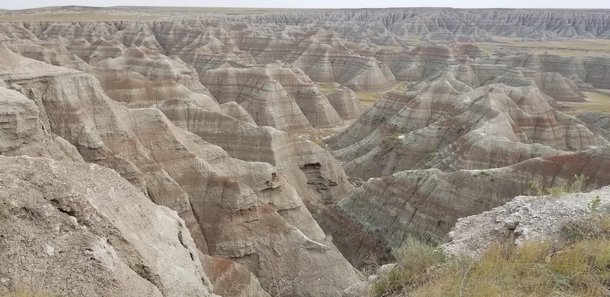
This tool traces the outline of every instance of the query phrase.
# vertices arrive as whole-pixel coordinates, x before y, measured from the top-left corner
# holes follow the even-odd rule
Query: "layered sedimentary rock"
[[[235,101],[247,110],[258,125],[265,125],[288,131],[294,131],[317,127],[331,127],[341,124],[342,120],[327,99],[313,82],[300,69],[280,63],[275,63],[264,67],[246,68],[234,68],[228,65],[219,69],[211,70],[202,73],[201,80],[215,98],[221,103]]]
[[[177,99],[193,101],[211,110],[220,111],[218,104],[212,97],[206,94],[198,93],[194,92],[183,85],[173,80],[169,79],[158,81],[152,81],[139,73],[128,70],[93,67],[86,71],[95,76],[100,82],[101,86],[106,94],[111,98],[116,101],[124,103],[130,107],[149,107],[160,104],[168,100],[173,100]]]
[[[466,93],[460,92],[446,79],[440,79],[428,84],[422,84],[407,91],[394,91],[389,93],[348,128],[329,140],[329,146],[337,157],[348,162],[345,166],[347,174],[364,178],[383,176],[404,170],[434,168],[444,170],[496,168],[515,164],[529,158],[559,154],[563,151],[574,151],[606,143],[576,119],[555,110],[535,87],[514,88],[499,84],[482,87]]]
[[[319,82],[337,82],[358,91],[366,91],[373,92],[386,91],[396,84],[396,79],[388,67],[384,64],[379,62],[373,58],[368,58],[349,53],[336,48],[326,43],[321,42],[316,39],[311,37],[307,37],[301,41],[295,49],[289,54],[283,58],[287,62],[301,69],[313,80]]]
[[[365,109],[360,102],[354,91],[349,88],[341,88],[336,90],[332,93],[327,96],[328,100],[333,107],[337,112],[343,119],[354,119],[359,117],[363,113]]]
[[[44,158],[18,157],[0,157],[2,194],[0,194],[0,258],[2,262],[0,269],[0,292],[15,291],[26,287],[34,292],[40,290],[50,294],[65,296],[214,296],[200,263],[197,249],[183,221],[174,211],[154,204],[138,190],[112,170],[91,164],[52,161]]]
[[[605,112],[594,111],[585,112],[581,113],[576,116],[577,118],[585,123],[589,129],[598,133],[607,140],[610,141],[610,114]]]
[[[375,57],[387,64],[396,77],[400,80],[412,82],[431,81],[448,75],[472,88],[478,87],[494,83],[503,83],[510,86],[536,86],[543,92],[558,101],[584,101],[585,96],[581,91],[590,91],[592,86],[585,82],[587,74],[581,73],[582,78],[573,72],[547,67],[542,67],[540,62],[533,62],[518,55],[514,58],[505,56],[501,57],[494,56],[488,59],[488,55],[475,45],[471,44],[455,44],[451,46],[432,43],[425,43],[409,49],[397,52],[381,50],[375,53]],[[548,59],[560,64],[563,59],[558,57]]]
[[[204,272],[209,276],[210,283],[212,284],[214,293],[224,297],[269,297],[270,295],[261,288],[257,278],[244,266],[235,262],[222,258],[211,257],[200,252],[199,255]]]
[[[224,103],[234,101],[241,105],[252,117],[257,124],[263,126],[270,126],[281,130],[294,131],[308,129],[312,127],[310,122],[305,116],[293,97],[282,87],[280,83],[272,79],[262,71],[255,69],[243,69],[227,66],[222,68],[204,72],[201,77],[202,82],[208,87],[212,94],[220,103]]]
[[[528,190],[532,179],[540,179],[542,188],[555,186],[578,175],[582,174],[588,178],[582,188],[593,188],[610,184],[610,151],[608,146],[576,153],[532,159],[521,162],[512,166],[488,170],[461,170],[449,173],[443,172],[437,169],[402,171],[389,176],[371,179],[339,202],[336,206],[328,208],[318,216],[318,221],[323,228],[332,235],[335,244],[356,267],[363,265],[367,255],[371,252],[381,258],[387,257],[390,248],[398,247],[409,236],[414,236],[423,240],[441,243],[458,218],[477,214],[503,204]]]
[[[17,91],[9,90],[0,85],[0,155],[13,156],[26,155],[40,157],[45,157],[57,160],[78,161],[83,161],[76,148],[64,139],[58,136],[52,136],[44,129],[39,116],[39,110],[35,103]]]
[[[610,87],[608,58],[566,58],[552,55],[514,54],[510,49],[490,56],[481,48],[464,42],[493,41],[495,36],[542,40],[563,40],[569,38],[609,38],[607,11],[456,10],[420,8],[282,12],[270,14],[221,15],[215,14],[180,16],[164,11],[164,19],[152,21],[0,23],[0,39],[12,52],[0,45],[0,154],[27,155],[90,162],[113,168],[153,202],[177,210],[200,253],[201,264],[213,287],[204,283],[209,292],[224,296],[337,296],[357,281],[357,275],[309,214],[333,203],[316,217],[355,266],[374,253],[382,260],[409,235],[438,243],[459,217],[475,214],[501,204],[526,190],[530,179],[539,179],[546,188],[581,173],[589,177],[587,188],[608,184],[608,152],[602,117],[584,115],[582,122],[558,111],[558,101],[583,101],[584,93]],[[363,112],[355,92],[385,92],[400,82],[409,82],[390,92],[345,131],[330,139],[329,146],[351,175],[370,180],[353,192],[341,164],[317,145],[289,134],[294,131],[335,127]],[[116,282],[155,295],[157,290],[135,277]],[[332,83],[340,88],[326,98],[314,82]],[[130,270],[148,280],[148,270]],[[420,38],[421,45],[411,45],[413,35]],[[15,53],[47,64],[24,59]]]
[[[265,290],[269,290],[282,281],[282,292],[295,296],[322,296],[338,294],[357,280],[356,274],[349,264],[326,238],[307,210],[295,188],[270,163],[248,162],[232,158],[220,148],[203,141],[200,137],[177,127],[159,110],[150,108],[128,109],[108,98],[94,77],[81,72],[59,68],[19,56],[4,48],[1,56],[3,66],[0,76],[6,86],[28,95],[40,111],[40,121],[44,129],[64,138],[76,148],[85,161],[97,163],[114,169],[156,203],[174,209],[184,221],[198,249],[212,256],[227,258],[244,265],[257,276]],[[293,157],[317,160],[311,162],[326,162],[317,158],[321,149],[303,149]],[[233,121],[238,124],[256,127],[215,111],[206,111]],[[342,188],[346,188],[347,178],[334,181]],[[299,187],[307,188],[305,177]],[[307,267],[299,266],[302,261],[310,263]],[[343,174],[339,166],[335,165],[339,173]],[[221,214],[222,218],[212,219]]]
[[[317,145],[284,132],[268,127],[258,127],[217,112],[212,112],[192,103],[177,100],[166,102],[159,107],[169,119],[179,127],[196,134],[210,142],[223,148],[231,157],[250,162],[265,162],[277,167],[278,173],[284,176],[296,190],[309,209],[313,210],[320,204],[334,202],[352,189],[341,166],[327,151],[323,150]]]
[[[46,63],[57,66],[80,70],[86,70],[89,66],[86,62],[70,51],[58,40],[51,40],[47,42],[42,42],[38,43],[34,40],[10,40],[12,41],[2,42],[13,51],[25,57],[45,62]]]
[[[555,72],[569,78],[573,78],[580,83],[585,83],[596,88],[606,89],[610,89],[610,59],[607,57],[562,57],[555,55],[547,54],[535,55],[537,54],[519,53],[518,54],[501,56],[494,56],[481,61],[482,63],[499,64],[505,65],[511,67],[521,67],[533,70],[537,72]]]
[[[100,39],[90,42],[84,39],[75,39],[65,46],[69,51],[88,63],[93,64],[106,59],[119,57],[128,49],[119,40],[115,39],[106,40]]]
[[[153,51],[146,48],[141,48],[134,45],[123,52],[121,56],[113,59],[105,59],[95,64],[96,66],[101,67],[128,70],[142,74],[152,81],[161,81],[172,80],[183,85],[194,92],[204,94],[208,94],[207,90],[199,81],[197,72],[193,67],[186,64],[177,57],[170,58]]]

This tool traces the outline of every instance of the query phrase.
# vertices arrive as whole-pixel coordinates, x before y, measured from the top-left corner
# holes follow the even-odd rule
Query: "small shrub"
[[[401,247],[392,251],[393,255],[397,261],[397,265],[389,272],[385,275],[380,276],[371,286],[371,294],[374,296],[384,296],[397,293],[406,288],[418,285],[426,281],[428,276],[427,271],[430,268],[445,261],[445,255],[443,250],[421,242],[414,238],[409,237]]]
[[[588,207],[592,214],[596,214],[599,210],[599,207],[601,203],[601,200],[599,196],[596,196],[596,198],[592,200],[592,201],[588,203]]]
[[[525,194],[529,196],[544,196],[545,194],[541,179],[536,178],[529,180],[529,186],[528,190],[526,190]]]
[[[569,193],[579,193],[584,191],[586,187],[586,183],[589,179],[583,174],[578,175],[574,175],[572,178],[565,180],[554,186],[545,188],[543,187],[543,183],[540,179],[536,178],[530,180],[528,190],[526,190],[525,195],[532,196],[542,196],[550,194],[554,197],[559,197],[564,194]]]
[[[569,193],[579,193],[584,191],[586,187],[586,182],[590,179],[583,174],[579,174],[581,175],[574,175],[572,179],[570,180]]]

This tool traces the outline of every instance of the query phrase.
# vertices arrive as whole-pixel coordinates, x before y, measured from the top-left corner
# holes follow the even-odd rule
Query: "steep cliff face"
[[[151,108],[128,109],[106,96],[99,83],[93,76],[80,72],[52,66],[21,57],[4,48],[1,56],[3,68],[0,76],[4,84],[29,96],[28,104],[35,103],[40,112],[39,121],[44,129],[63,138],[73,145],[85,161],[107,166],[115,170],[143,192],[154,202],[177,211],[189,230],[198,249],[213,256],[227,258],[244,265],[258,277],[263,288],[269,291],[281,282],[281,290],[295,296],[324,296],[329,293],[338,294],[358,279],[352,267],[326,238],[307,210],[298,192],[282,174],[300,173],[300,179],[291,179],[311,200],[322,196],[309,188],[307,177],[295,163],[302,161],[324,164],[326,170],[337,170],[336,188],[346,190],[349,186],[342,170],[336,161],[318,147],[300,148],[285,154],[292,154],[295,161],[284,166],[282,171],[268,163],[248,162],[232,158],[221,148],[204,141],[198,136],[176,126],[159,110]],[[215,111],[208,111],[195,100],[198,109],[229,120],[235,128],[267,129],[273,133],[282,133],[270,127],[260,128]],[[270,146],[271,155],[282,150],[277,146]],[[304,258],[310,265],[306,267],[298,266]],[[327,271],[322,278],[319,271]],[[197,118],[184,117],[191,121]]]
[[[13,91],[0,86],[0,155],[9,156],[16,156],[23,155],[43,157],[60,160],[83,162],[82,158],[74,147],[64,139],[58,136],[54,137],[44,129],[39,116],[40,112],[35,103],[17,91]]]
[[[0,258],[2,262],[0,269],[0,292],[4,293],[24,288],[65,296],[215,296],[199,261],[198,251],[183,220],[168,208],[156,205],[114,171],[92,164],[53,161],[45,158],[17,157],[0,157],[2,169],[0,183],[2,190],[0,197]]]

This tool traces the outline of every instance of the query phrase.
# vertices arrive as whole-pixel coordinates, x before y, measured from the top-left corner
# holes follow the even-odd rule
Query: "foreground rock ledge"
[[[217,296],[210,293],[211,287],[203,271],[195,244],[182,219],[173,211],[165,207],[155,205],[138,190],[112,170],[92,164],[53,161],[49,159],[24,157],[0,157],[0,264],[0,294],[20,288],[27,288],[35,291],[42,290],[55,296]]]

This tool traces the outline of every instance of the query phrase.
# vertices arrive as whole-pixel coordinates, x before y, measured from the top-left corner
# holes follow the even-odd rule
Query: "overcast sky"
[[[0,8],[9,9],[19,9],[49,6],[80,5],[85,6],[115,6],[119,5],[140,6],[183,6],[206,7],[263,7],[267,8],[276,7],[303,8],[351,8],[374,7],[444,7],[467,8],[488,8],[492,7],[501,8],[610,8],[610,0],[458,0],[410,0],[351,0],[347,1],[331,0],[307,0],[303,1],[285,0],[209,0],[205,1],[197,0],[0,0]]]

